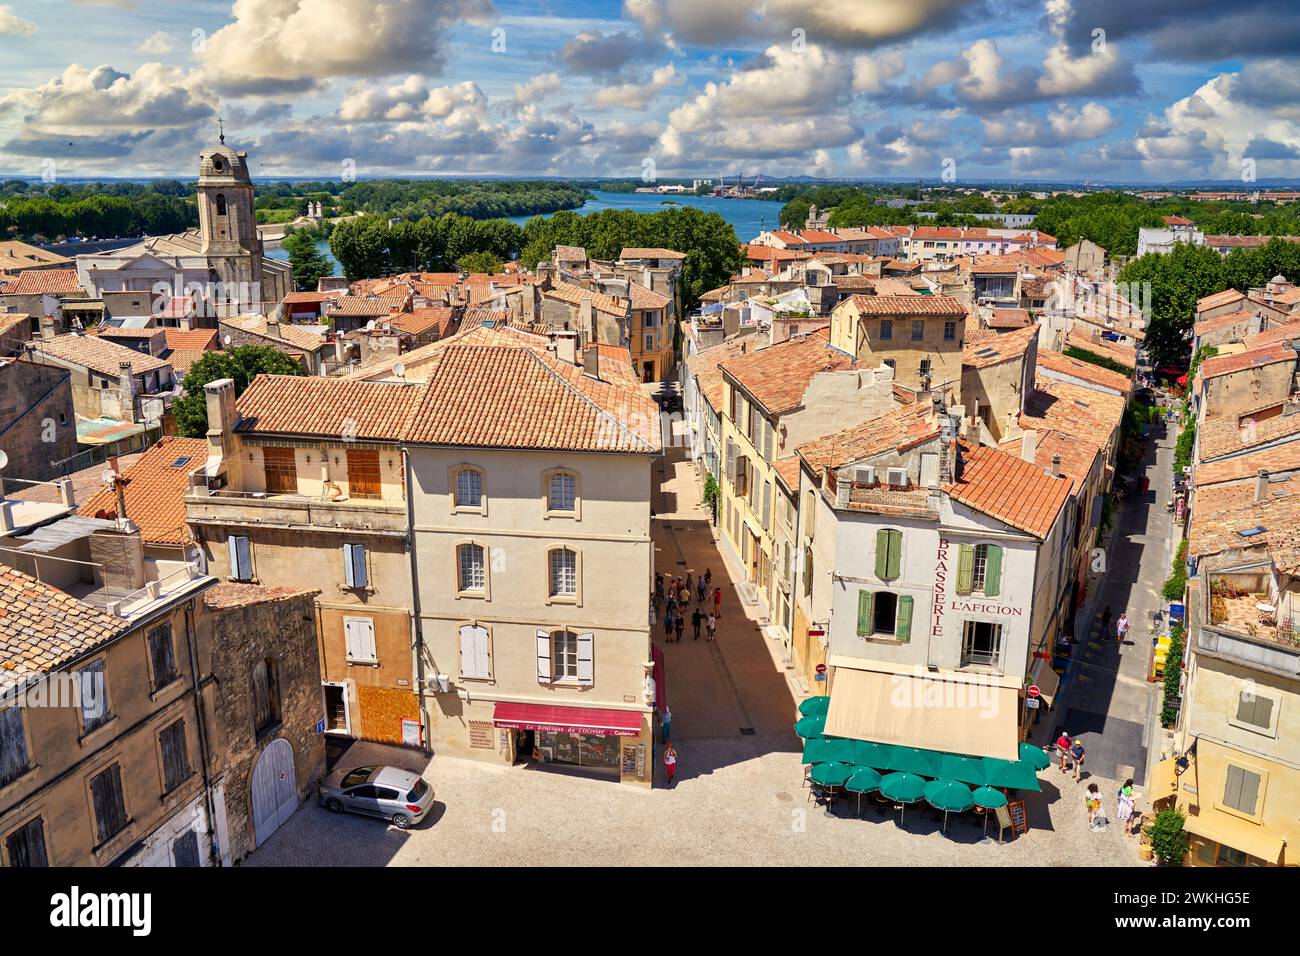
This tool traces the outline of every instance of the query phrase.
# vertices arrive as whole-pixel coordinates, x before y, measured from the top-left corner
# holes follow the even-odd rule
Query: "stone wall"
[[[58,477],[63,473],[53,463],[74,456],[78,450],[70,375],[66,370],[22,361],[0,365],[0,446],[9,458],[4,472],[8,477],[44,481]]]

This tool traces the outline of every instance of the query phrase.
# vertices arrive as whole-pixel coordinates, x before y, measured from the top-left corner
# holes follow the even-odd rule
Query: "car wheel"
[[[338,799],[331,798],[326,801],[325,806],[330,812],[337,813],[342,813],[344,808],[342,804]]]
[[[409,828],[411,824],[411,818],[405,814],[399,813],[393,816],[391,821],[393,825],[400,829],[405,830]]]

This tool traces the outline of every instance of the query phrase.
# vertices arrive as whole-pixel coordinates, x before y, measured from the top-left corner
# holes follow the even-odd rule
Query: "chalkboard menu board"
[[[622,766],[621,771],[624,776],[630,776],[637,775],[637,752],[636,748],[632,746],[628,746],[622,752]]]
[[[1008,806],[1011,822],[1011,828],[1014,833],[1027,833],[1027,823],[1025,807],[1025,802],[1021,800],[1008,802]]]

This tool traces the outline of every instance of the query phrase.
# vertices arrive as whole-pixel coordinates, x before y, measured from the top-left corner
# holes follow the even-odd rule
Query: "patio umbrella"
[[[1000,791],[991,787],[983,786],[974,790],[972,796],[976,806],[985,810],[992,810],[1006,806],[1008,802],[1006,795]],[[984,832],[987,836],[988,814],[984,813]]]
[[[875,770],[869,767],[857,766],[852,774],[845,783],[845,790],[858,794],[858,814],[861,815],[861,803],[862,795],[878,789],[881,782],[881,775]]]
[[[818,737],[822,736],[826,719],[825,715],[804,716],[794,724],[794,729],[797,735],[805,739]]]
[[[824,786],[843,786],[856,769],[850,764],[835,762],[828,762],[815,765],[811,773],[811,778],[814,782]]]
[[[896,746],[893,750],[888,769],[892,771],[897,771],[929,777],[940,777],[940,754],[934,751],[917,748]]]
[[[944,811],[944,822],[943,829],[946,833],[949,812],[963,812],[971,808],[974,803],[970,787],[958,781],[941,779],[928,782],[923,789],[926,801],[936,808]]]
[[[890,770],[890,762],[895,748],[891,745],[867,741],[853,741],[853,763],[863,767],[869,767],[876,770]]]
[[[1021,761],[1028,764],[1036,771],[1047,769],[1051,763],[1051,758],[1042,748],[1023,741],[1019,746],[1019,756]]]
[[[922,799],[924,795],[925,780],[915,774],[903,772],[894,772],[883,777],[880,786],[880,791],[885,797],[901,804],[913,803]]]
[[[832,762],[853,763],[853,741],[841,738],[830,738],[818,737],[807,740],[804,746],[802,763],[807,764],[818,764]]]
[[[829,696],[815,696],[808,698],[801,702],[798,709],[801,715],[806,716],[826,715],[828,711],[830,701]]]
[[[986,774],[986,784],[990,786],[1033,791],[1040,791],[1041,787],[1033,767],[1024,761],[1008,761],[995,758],[984,758]]]
[[[944,779],[957,781],[975,786],[982,786],[986,780],[986,774],[983,759],[969,756],[945,753],[940,756],[939,776]]]

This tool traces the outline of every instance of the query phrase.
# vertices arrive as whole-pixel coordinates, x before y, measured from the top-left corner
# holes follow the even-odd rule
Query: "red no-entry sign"
[[[1027,696],[1031,698],[1038,698],[1040,695],[1040,688],[1036,685],[1030,685],[1026,691]]]
[[[824,674],[827,669],[826,665],[822,663],[817,664],[815,669],[818,674]]]

